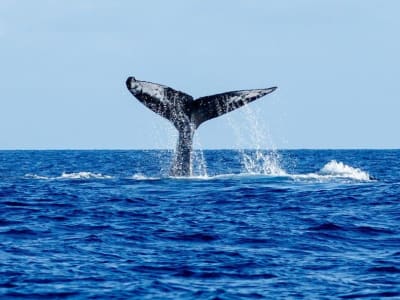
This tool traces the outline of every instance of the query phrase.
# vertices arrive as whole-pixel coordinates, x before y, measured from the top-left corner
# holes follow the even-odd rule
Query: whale
[[[195,99],[190,95],[167,86],[151,82],[138,80],[135,77],[131,76],[126,79],[126,86],[132,95],[149,109],[168,120],[172,123],[179,133],[175,154],[170,171],[170,176],[177,177],[183,177],[192,176],[192,162],[193,140],[195,132],[202,123],[237,109],[276,90],[276,86],[268,88],[231,91],[202,97]]]

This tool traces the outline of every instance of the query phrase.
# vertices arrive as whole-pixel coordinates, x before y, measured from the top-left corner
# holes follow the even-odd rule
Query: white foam
[[[341,177],[354,179],[357,180],[370,180],[371,176],[366,172],[358,168],[354,168],[345,164],[341,162],[337,162],[336,160],[333,160],[328,163],[321,169],[319,173],[325,175],[329,175]]]
[[[255,178],[282,178],[291,176],[286,174],[284,175],[273,175],[269,174],[249,173],[226,173],[224,174],[207,175],[203,175],[181,176],[183,177],[179,176],[173,177],[175,176],[169,176],[168,178],[175,180],[200,180],[198,181],[205,180],[211,180],[228,179]]]
[[[278,178],[278,177],[304,181],[317,181],[326,182],[344,179],[355,181],[372,181],[370,174],[358,168],[351,167],[341,162],[333,160],[324,165],[318,172],[303,174],[289,174],[279,166],[274,158],[262,155],[259,157],[248,157],[248,161],[245,162],[246,168],[245,173],[235,173],[219,174],[210,176],[206,174],[187,177],[152,177],[137,173],[128,178],[135,180],[159,180],[165,178],[184,180],[207,180],[246,177]],[[83,171],[70,173],[63,172],[60,176],[51,177],[34,174],[27,174],[23,177],[28,178],[42,180],[63,180],[67,179],[71,180],[82,179],[111,179],[116,177],[99,173],[87,172]]]
[[[100,173],[85,172],[81,172],[69,173],[64,172],[59,176],[52,176],[54,177],[45,176],[34,174],[27,174],[23,177],[28,178],[42,180],[53,180],[72,179],[112,179],[113,177],[108,175],[104,175]]]
[[[160,177],[151,177],[144,175],[140,173],[136,173],[138,174],[134,174],[131,178],[131,179],[138,180],[157,180],[162,178]]]
[[[177,177],[169,176],[168,178],[176,180],[213,180],[235,178],[268,178],[281,180],[288,179],[296,180],[307,182],[334,182],[338,180],[355,181],[372,181],[371,177],[367,172],[360,170],[362,169],[352,167],[340,162],[333,160],[326,164],[318,172],[302,174],[289,174],[279,166],[274,158],[265,159],[268,156],[262,156],[257,159],[248,156],[248,161],[245,162],[246,170],[242,173],[231,173],[211,175],[195,175],[187,177]],[[139,174],[136,174],[131,178],[139,180],[145,180],[156,179]]]
[[[85,172],[67,173],[63,172],[61,176],[58,177],[58,179],[110,179],[114,177],[108,175],[104,175],[100,173]]]
[[[290,175],[288,176],[294,179],[307,180],[311,180],[326,181],[338,179],[345,179],[359,181],[368,181],[372,180],[368,172],[366,172],[360,169],[349,166],[341,162],[337,162],[336,160],[332,160],[323,166],[318,173],[298,174]]]
[[[179,180],[209,180],[214,178],[217,176],[201,175],[193,175],[189,176],[169,176],[168,178]]]
[[[37,175],[36,174],[32,174],[28,173],[29,174],[25,174],[24,178],[25,176],[25,178],[38,179],[44,180],[51,179],[50,177]]]

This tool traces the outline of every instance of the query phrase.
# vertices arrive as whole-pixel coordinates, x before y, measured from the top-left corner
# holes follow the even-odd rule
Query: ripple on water
[[[399,298],[400,234],[399,225],[400,151],[305,151],[301,150],[280,152],[280,172],[263,174],[243,174],[239,151],[204,151],[209,176],[205,175],[192,178],[169,178],[159,170],[169,168],[170,151],[66,151],[0,152],[1,171],[0,196],[0,298],[27,298],[182,299],[306,299]],[[364,174],[373,174],[378,180],[367,179]],[[159,156],[165,157],[166,165],[162,165]],[[289,157],[296,162],[285,166]]]

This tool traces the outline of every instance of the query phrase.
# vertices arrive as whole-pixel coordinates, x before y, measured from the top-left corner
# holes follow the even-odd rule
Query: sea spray
[[[177,140],[178,134],[177,132],[171,123],[165,121],[164,119],[159,122],[152,122],[153,126],[152,135],[155,137],[156,149],[168,149],[167,152],[163,151],[157,151],[157,158],[159,162],[160,174],[162,176],[168,176],[175,153],[176,142]]]
[[[329,175],[333,176],[349,178],[357,180],[370,180],[371,176],[366,172],[358,168],[356,168],[346,165],[345,164],[341,162],[337,162],[336,160],[333,160],[328,163],[320,170],[319,174],[324,175]]]
[[[229,125],[234,133],[236,140],[236,146],[239,150],[241,161],[243,168],[242,172],[246,174],[273,175],[283,175],[287,173],[280,167],[280,156],[273,142],[269,131],[258,110],[253,109],[249,106],[245,106],[242,110],[238,111],[236,115],[240,116],[240,121],[236,121],[233,116],[233,113],[227,116]],[[246,149],[254,149],[252,150],[244,150]]]
[[[192,159],[193,165],[193,171],[192,169],[193,174],[191,175],[196,176],[207,177],[208,175],[207,170],[207,166],[206,162],[202,148],[200,148],[195,150],[194,150],[192,154],[193,155]]]

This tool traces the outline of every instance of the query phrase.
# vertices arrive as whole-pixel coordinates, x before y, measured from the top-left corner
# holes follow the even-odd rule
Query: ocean
[[[400,299],[400,150],[290,150],[272,151],[250,150],[213,150],[196,151],[193,177],[173,179],[167,175],[173,152],[165,150],[131,151],[71,151],[0,151],[0,299],[67,299],[384,299]]]

